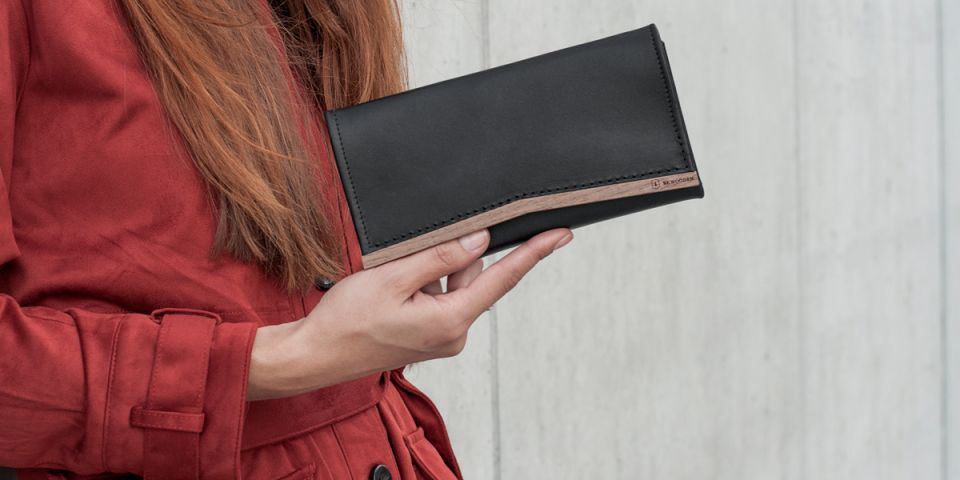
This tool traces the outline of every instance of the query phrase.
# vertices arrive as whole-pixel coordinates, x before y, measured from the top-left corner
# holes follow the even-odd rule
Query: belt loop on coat
[[[221,322],[220,316],[201,310],[172,308],[156,309],[151,315],[160,325],[152,371],[145,405],[132,407],[130,418],[131,425],[145,429],[143,463],[145,480],[198,479],[200,468],[199,436],[203,429],[204,419],[203,407],[210,349],[216,325]]]

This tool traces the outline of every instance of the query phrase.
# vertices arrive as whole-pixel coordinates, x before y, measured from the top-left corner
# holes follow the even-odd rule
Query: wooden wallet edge
[[[372,252],[362,256],[363,269],[371,268],[457,238],[474,231],[489,227],[526,214],[573,206],[692,187],[700,185],[700,179],[697,171],[693,171],[632,181],[524,198],[431,231]]]

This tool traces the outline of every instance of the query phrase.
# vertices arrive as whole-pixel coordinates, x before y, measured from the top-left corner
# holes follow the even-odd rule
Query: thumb
[[[464,269],[481,256],[489,244],[490,237],[488,229],[482,229],[424,250],[387,263],[381,266],[389,270],[389,277],[395,280],[396,286],[406,293],[412,293],[426,285],[442,277]]]

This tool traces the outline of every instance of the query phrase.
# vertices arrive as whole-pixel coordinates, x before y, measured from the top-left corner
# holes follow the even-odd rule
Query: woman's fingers
[[[296,327],[296,335],[307,335],[301,345],[319,345],[325,356],[317,356],[313,349],[303,349],[304,374],[289,391],[298,393],[338,383],[367,374],[428,359],[456,355],[464,348],[470,326],[484,311],[516,285],[525,274],[559,245],[573,237],[569,229],[561,228],[541,233],[528,240],[485,270],[479,258],[490,244],[489,232],[481,230],[473,247],[463,245],[457,240],[350,276],[337,283]],[[444,275],[448,277],[449,293],[426,293],[438,291],[439,281]]]
[[[449,303],[452,308],[464,314],[472,321],[517,285],[522,278],[539,262],[555,250],[564,245],[572,239],[572,232],[566,228],[559,228],[540,233],[523,243],[507,255],[480,273],[468,286],[443,295],[437,298]]]
[[[467,286],[483,269],[483,263],[482,259],[476,259],[472,263],[462,270],[452,273],[447,277],[446,288],[448,292]],[[438,279],[419,289],[424,293],[431,295],[438,295],[444,293],[442,282]]]
[[[438,295],[443,293],[442,283],[439,279],[433,282],[432,282],[425,286],[420,289],[423,292],[430,295]]]
[[[445,276],[464,269],[481,256],[489,243],[489,233],[485,228],[455,240],[448,241],[436,246],[387,263],[380,266],[390,278],[392,284],[405,294],[412,294],[426,285]]]
[[[477,259],[466,268],[460,271],[450,274],[447,281],[447,292],[451,292],[467,286],[482,272],[484,264],[482,259]]]

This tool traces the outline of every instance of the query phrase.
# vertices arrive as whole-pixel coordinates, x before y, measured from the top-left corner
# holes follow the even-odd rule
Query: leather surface
[[[328,129],[363,254],[367,254],[520,199],[654,177],[696,171],[665,50],[654,25],[354,106],[325,113]],[[701,184],[677,190],[532,213],[492,226],[489,253],[513,246],[541,231],[559,226],[575,227],[683,200],[704,197]]]

